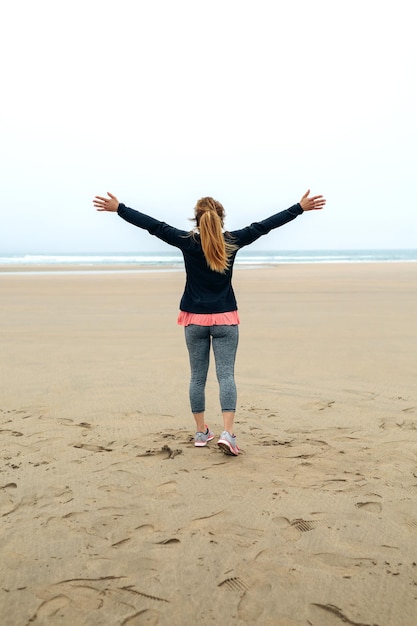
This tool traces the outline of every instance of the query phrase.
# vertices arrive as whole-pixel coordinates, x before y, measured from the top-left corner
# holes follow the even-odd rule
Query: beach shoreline
[[[96,263],[79,263],[75,264],[69,263],[37,264],[39,263],[0,264],[0,276],[24,274],[58,274],[107,273],[111,274],[119,272],[135,274],[151,272],[184,272],[182,260],[178,263],[150,264],[136,264],[108,263],[104,264]],[[387,260],[377,261],[373,260],[361,261],[334,261],[328,260],[317,262],[300,262],[294,263],[285,261],[255,264],[249,262],[235,264],[234,271],[261,270],[294,265],[304,267],[312,265],[316,267],[346,265],[362,265],[366,266],[381,265],[413,265],[417,262],[412,260]]]
[[[2,402],[0,406],[1,465],[0,470],[1,559],[0,616],[2,624],[150,624],[190,626],[227,622],[235,625],[330,626],[339,622],[415,626],[417,570],[414,551],[417,536],[416,473],[417,416],[415,348],[417,341],[417,263],[303,264],[294,263],[234,272],[234,283],[241,321],[236,373],[238,392],[236,432],[242,453],[237,459],[223,455],[214,441],[201,450],[193,446],[193,422],[188,403],[188,360],[182,328],[175,323],[185,278],[183,270],[73,272],[0,274],[2,301],[0,312]],[[221,429],[217,383],[212,362],[207,385],[207,421],[218,437]],[[209,606],[200,604],[202,596],[213,599]]]
[[[0,255],[0,273],[4,275],[16,272],[26,273],[28,272],[45,273],[70,271],[74,273],[104,271],[110,273],[117,271],[127,272],[160,271],[180,271],[183,267],[182,255],[173,249],[157,252],[91,253],[19,254],[9,255]],[[324,265],[328,264],[409,263],[417,263],[417,249],[329,250],[261,250],[243,248],[236,257],[234,269],[259,269],[290,264],[315,264]]]

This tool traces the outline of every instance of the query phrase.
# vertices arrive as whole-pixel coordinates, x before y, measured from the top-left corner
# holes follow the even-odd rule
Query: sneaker
[[[193,444],[197,447],[201,447],[206,446],[207,442],[212,440],[214,437],[214,433],[210,431],[210,430],[206,424],[206,432],[196,432],[195,437],[195,444]]]
[[[222,450],[226,454],[236,456],[239,454],[239,449],[236,443],[236,439],[235,435],[231,435],[228,431],[223,431],[218,441],[218,445]]]

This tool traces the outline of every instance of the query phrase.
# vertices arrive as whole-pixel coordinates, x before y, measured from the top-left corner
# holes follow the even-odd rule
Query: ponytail
[[[208,265],[211,270],[221,273],[224,273],[230,265],[230,258],[232,254],[237,248],[233,244],[226,242],[223,233],[223,228],[225,212],[223,206],[213,198],[207,197],[199,200],[195,208],[195,221],[200,233],[200,238],[202,249]]]

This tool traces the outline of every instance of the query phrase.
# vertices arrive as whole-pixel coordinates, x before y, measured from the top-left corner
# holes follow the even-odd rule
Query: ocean
[[[183,267],[183,263],[181,254],[171,250],[160,252],[101,253],[47,254],[16,254],[0,256],[0,273],[5,273],[28,270],[32,273],[38,270],[44,273],[51,271],[56,272],[58,268],[66,272],[89,271],[129,271],[138,271],[179,270]],[[341,250],[297,250],[293,251],[283,250],[260,251],[243,249],[236,256],[235,267],[257,267],[284,264],[311,263],[346,263],[417,262],[417,249]]]

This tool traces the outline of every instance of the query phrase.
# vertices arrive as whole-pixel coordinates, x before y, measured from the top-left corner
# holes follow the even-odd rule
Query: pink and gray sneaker
[[[194,445],[197,447],[203,447],[207,445],[208,441],[211,441],[214,437],[214,433],[210,431],[210,430],[207,425],[205,425],[206,429],[206,432],[196,432],[195,437],[195,441]]]
[[[226,454],[236,456],[238,455],[240,451],[237,445],[235,435],[231,435],[228,431],[223,431],[218,441],[218,445],[222,450]]]

